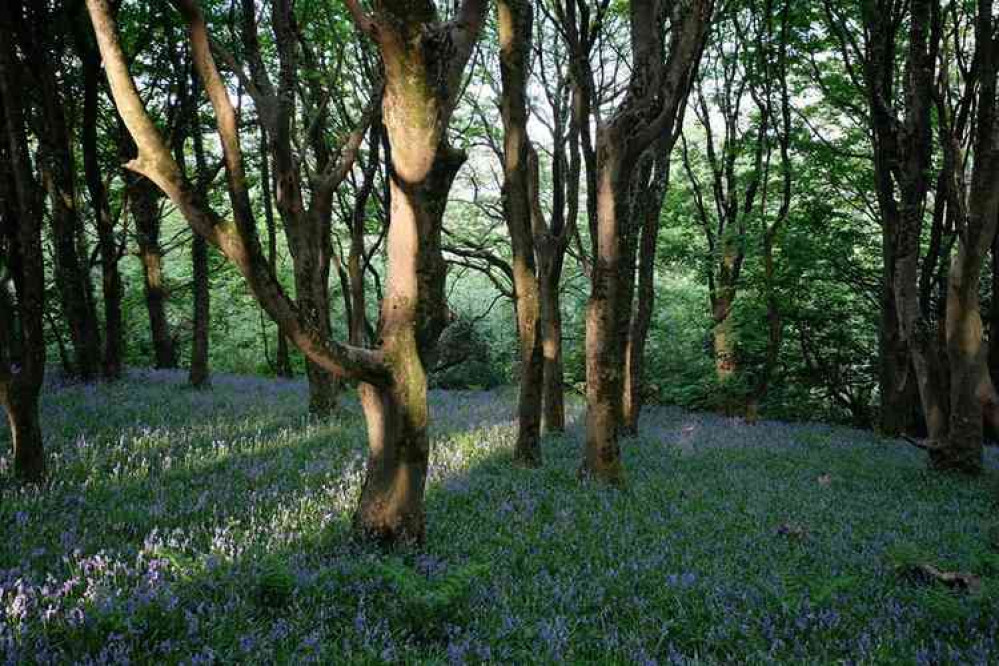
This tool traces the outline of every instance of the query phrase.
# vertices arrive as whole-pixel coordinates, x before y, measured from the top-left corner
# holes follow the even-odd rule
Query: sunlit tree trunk
[[[503,207],[511,242],[520,367],[520,380],[518,408],[518,431],[514,454],[515,461],[523,465],[536,466],[541,464],[540,432],[544,370],[540,313],[541,306],[531,209],[527,95],[533,14],[530,0],[498,0],[497,9],[502,87],[501,112],[505,133],[503,157],[504,163]]]
[[[258,235],[246,178],[235,109],[213,59],[204,18],[194,0],[173,0],[188,24],[192,56],[200,79],[212,104],[223,151],[233,222],[226,222],[195,195],[171,157],[156,126],[145,109],[129,71],[106,0],[86,0],[117,107],[140,151],[128,167],[150,176],[173,201],[191,226],[239,268],[253,294],[294,344],[327,371],[362,382],[362,401],[369,427],[370,451],[368,469],[354,523],[360,535],[388,543],[422,541],[425,531],[423,500],[428,454],[425,359],[448,317],[444,305],[444,274],[440,246],[440,227],[449,188],[464,155],[448,148],[443,138],[460,86],[461,77],[482,24],[486,3],[473,0],[464,3],[454,21],[442,25],[431,2],[376,2],[376,15],[370,18],[356,3],[347,3],[358,25],[376,41],[384,57],[386,88],[382,112],[393,150],[387,289],[382,304],[381,348],[370,350],[323,339],[312,318],[287,297],[268,266]],[[447,39],[426,39],[433,32]]]
[[[425,526],[423,496],[429,453],[426,369],[433,345],[446,323],[444,295],[444,265],[440,250],[440,227],[447,194],[464,157],[443,145],[429,166],[422,151],[393,151],[390,222],[386,250],[391,261],[381,309],[381,347],[391,371],[392,382],[383,388],[362,384],[360,394],[369,434],[369,454],[365,480],[355,520],[356,530],[379,541],[423,541]],[[405,87],[394,88],[391,76],[387,81],[384,112],[388,134],[395,148],[404,137],[427,146],[435,135],[415,133],[407,121],[407,110],[426,109],[427,100],[414,99]]]

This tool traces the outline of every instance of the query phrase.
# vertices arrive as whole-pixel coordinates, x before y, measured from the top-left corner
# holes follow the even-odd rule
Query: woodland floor
[[[219,375],[209,393],[186,390],[182,373],[136,370],[115,386],[50,386],[43,402],[51,481],[43,488],[21,488],[11,480],[8,431],[0,434],[0,663],[155,663],[720,663],[999,663],[999,561],[994,500],[999,456],[990,450],[988,475],[971,481],[929,474],[917,449],[864,432],[818,424],[757,423],[666,408],[648,408],[641,438],[624,442],[628,490],[611,490],[577,482],[581,406],[572,405],[568,435],[544,440],[545,468],[531,471],[512,467],[513,392],[433,392],[433,454],[427,493],[428,541],[423,550],[387,555],[349,540],[349,525],[365,462],[363,424],[353,403],[343,416],[324,422],[304,419],[305,387],[299,382]],[[970,595],[903,574],[907,566],[922,563],[981,576],[982,590]]]

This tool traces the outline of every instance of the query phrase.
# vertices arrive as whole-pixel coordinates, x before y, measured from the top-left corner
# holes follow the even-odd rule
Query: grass
[[[571,405],[569,432],[544,441],[545,467],[535,471],[512,466],[514,398],[512,392],[433,392],[433,451],[427,492],[428,542],[422,550],[384,553],[350,541],[349,523],[363,474],[364,426],[352,400],[339,418],[314,422],[303,415],[306,398],[302,383],[218,375],[210,393],[187,390],[180,373],[142,371],[114,386],[50,386],[42,406],[52,481],[42,488],[19,487],[11,480],[8,433],[0,439],[0,660],[9,663],[622,663],[996,663],[999,659],[999,558],[996,554],[995,452],[989,452],[989,473],[975,481],[930,474],[919,450],[863,432],[821,425],[758,424],[665,408],[648,408],[640,438],[623,442],[629,487],[621,492],[578,482],[580,436],[580,405]],[[982,576],[981,593],[959,594],[900,575],[899,556]]]

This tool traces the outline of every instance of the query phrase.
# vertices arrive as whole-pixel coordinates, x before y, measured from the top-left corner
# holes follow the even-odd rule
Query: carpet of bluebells
[[[658,407],[647,408],[640,438],[623,441],[629,486],[617,491],[577,480],[582,406],[573,402],[566,436],[545,438],[542,470],[513,467],[514,395],[511,391],[432,393],[433,451],[427,492],[428,538],[424,548],[385,553],[350,539],[350,518],[364,470],[364,428],[356,404],[347,399],[342,415],[325,421],[305,417],[306,391],[302,382],[218,375],[210,392],[187,390],[182,373],[137,370],[116,385],[49,385],[42,405],[51,480],[43,487],[21,487],[11,479],[8,432],[0,439],[0,663],[441,663],[901,663],[999,663],[999,558],[996,554],[996,451],[988,453],[989,473],[975,481],[927,473],[920,450],[869,433],[818,424],[758,423]],[[903,556],[982,577],[981,591],[964,594],[903,574]]]

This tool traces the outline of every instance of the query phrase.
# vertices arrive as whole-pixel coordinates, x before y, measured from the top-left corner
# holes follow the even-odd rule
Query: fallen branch
[[[930,564],[921,563],[905,568],[905,574],[922,582],[935,582],[943,585],[953,590],[973,594],[978,593],[981,589],[982,584],[979,576],[973,574],[960,572],[944,571]]]

